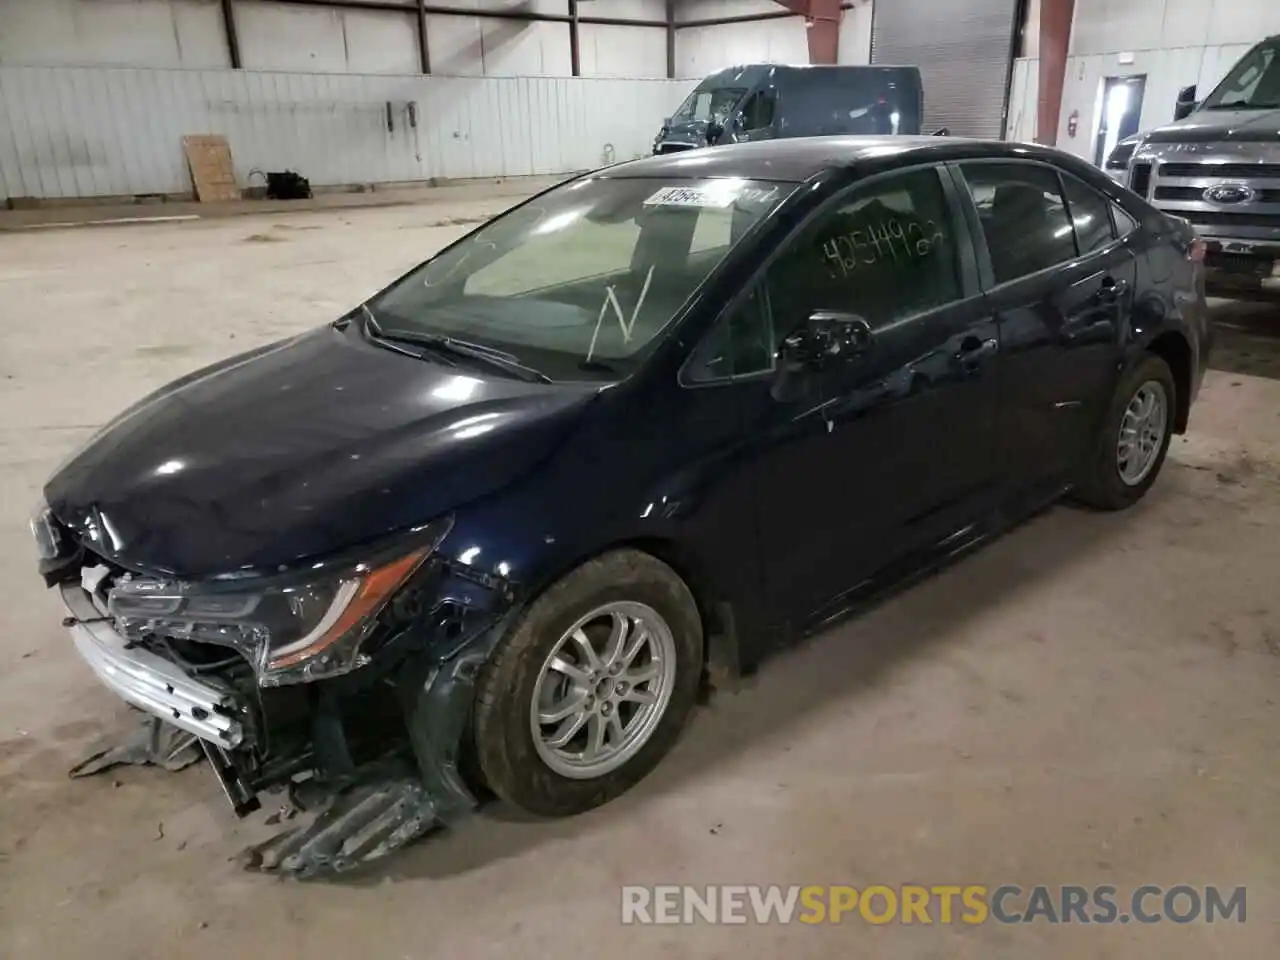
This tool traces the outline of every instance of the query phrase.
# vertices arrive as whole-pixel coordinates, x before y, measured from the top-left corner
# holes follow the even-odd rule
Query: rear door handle
[[[1107,303],[1113,303],[1119,300],[1129,289],[1129,283],[1125,280],[1108,276],[1103,278],[1099,293],[1099,299]]]
[[[953,355],[954,360],[971,370],[975,368],[983,359],[996,353],[998,348],[998,341],[995,337],[983,338],[976,335],[971,334],[964,337]]]

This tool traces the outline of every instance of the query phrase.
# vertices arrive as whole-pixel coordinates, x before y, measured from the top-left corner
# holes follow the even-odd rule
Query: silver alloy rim
[[[542,665],[533,692],[530,717],[533,740],[539,756],[554,772],[571,779],[590,779],[602,776],[627,763],[649,740],[669,705],[676,673],[676,647],[670,627],[656,611],[643,603],[618,601],[606,604],[587,613],[563,633]]]
[[[1123,415],[1117,447],[1117,461],[1120,478],[1126,485],[1135,486],[1141,483],[1155,466],[1164,442],[1168,418],[1167,394],[1163,385],[1156,381],[1147,381],[1140,386],[1131,399]]]

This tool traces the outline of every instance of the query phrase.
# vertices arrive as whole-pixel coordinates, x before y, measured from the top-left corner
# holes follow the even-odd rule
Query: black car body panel
[[[237,570],[269,571],[387,536],[508,484],[551,451],[595,392],[587,386],[547,388],[503,378],[482,378],[372,346],[352,331],[327,327],[239,363],[198,376],[142,405],[70,462],[47,487],[46,497],[55,514],[104,557],[136,570],[196,579]],[[474,455],[480,445],[494,451],[488,458]]]
[[[1121,374],[1152,350],[1169,359],[1179,389],[1176,429],[1184,431],[1210,348],[1200,269],[1189,255],[1194,234],[1085,162],[1042,147],[924,137],[830,138],[743,144],[699,152],[696,176],[802,184],[721,260],[645,350],[634,372],[615,381],[538,382],[377,343],[357,313],[333,325],[190,375],[121,415],[51,479],[44,492],[54,520],[79,549],[138,574],[197,582],[230,576],[250,585],[448,518],[448,533],[403,589],[413,602],[390,604],[379,622],[371,663],[306,687],[258,688],[251,677],[238,688],[253,741],[222,758],[219,774],[240,793],[265,789],[306,758],[326,774],[350,775],[357,703],[381,717],[391,683],[405,716],[405,734],[435,810],[423,822],[472,803],[458,765],[478,669],[533,599],[577,564],[622,544],[649,551],[673,566],[693,591],[706,626],[711,673],[730,676],[753,669],[772,648],[845,612],[866,597],[968,549],[1069,489]],[[874,348],[782,390],[781,366],[700,380],[696,368],[723,321],[766,296],[763,277],[850,196],[906,172],[937,194],[956,258],[955,297],[875,331]],[[990,160],[1078,180],[1115,216],[1111,240],[1044,271],[1001,284],[967,177]],[[681,178],[691,159],[673,155],[618,165],[580,179]],[[886,259],[933,249],[915,222],[875,240]],[[825,310],[858,312],[857,294]],[[385,718],[370,728],[388,738]]]

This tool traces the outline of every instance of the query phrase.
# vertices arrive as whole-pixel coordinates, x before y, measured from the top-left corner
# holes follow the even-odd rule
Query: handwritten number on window
[[[837,279],[844,278],[856,273],[860,265],[873,265],[886,258],[896,263],[909,263],[929,256],[935,248],[945,243],[946,239],[936,221],[911,222],[905,228],[900,221],[894,219],[870,224],[866,228],[835,236],[825,241],[821,248],[822,258],[831,276]]]

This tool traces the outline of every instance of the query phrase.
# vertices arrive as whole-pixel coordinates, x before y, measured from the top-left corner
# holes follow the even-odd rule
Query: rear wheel
[[[695,700],[702,663],[702,627],[696,604],[688,588],[670,567],[650,555],[634,550],[619,550],[587,562],[545,591],[500,645],[480,675],[474,729],[476,750],[483,777],[497,795],[534,814],[553,816],[573,814],[609,801],[646,776],[673,745]]]
[[[1148,355],[1121,379],[1096,441],[1093,455],[1076,490],[1076,496],[1086,504],[1101,509],[1123,509],[1138,501],[1153,484],[1163,464],[1171,438],[1177,399],[1175,382],[1166,361],[1156,355]]]

